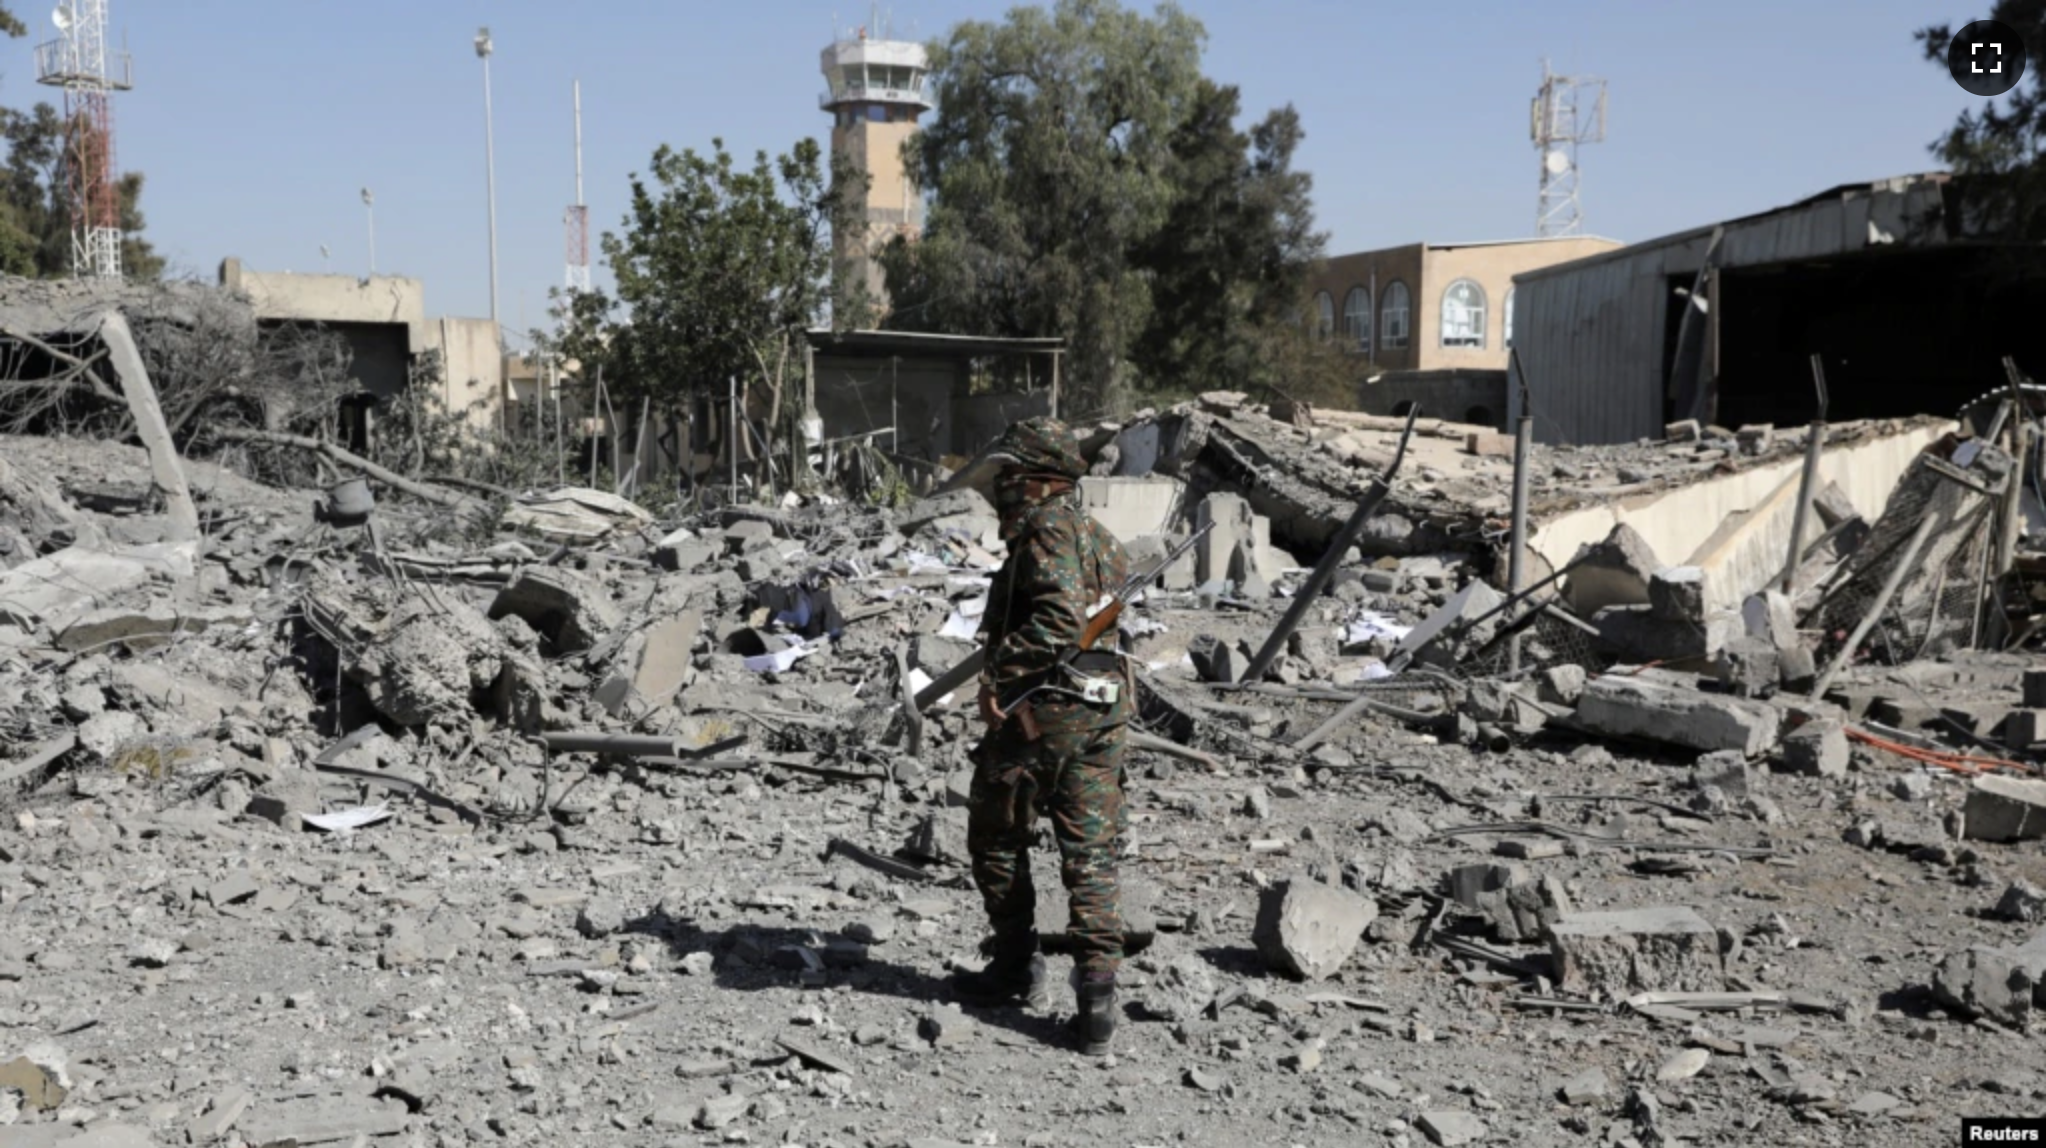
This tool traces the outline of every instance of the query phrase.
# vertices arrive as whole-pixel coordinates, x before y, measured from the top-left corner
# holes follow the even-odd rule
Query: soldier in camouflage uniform
[[[1068,893],[1078,1012],[1074,1027],[1089,1053],[1106,1052],[1115,1024],[1115,978],[1123,953],[1123,923],[1118,908],[1117,857],[1124,821],[1126,734],[1135,689],[1125,660],[1113,653],[1114,633],[1060,667],[1060,654],[1076,646],[1093,611],[1129,577],[1128,554],[1079,504],[1076,483],[1085,470],[1068,429],[1052,419],[1037,418],[1011,426],[995,450],[1002,465],[995,492],[1009,557],[994,578],[980,634],[988,655],[981,683],[981,711],[990,731],[972,755],[976,766],[970,795],[967,846],[993,931],[988,968],[956,978],[958,995],[985,1003],[1045,1004],[1044,962],[1039,954],[1028,847],[1037,814],[1047,814],[1060,852],[1062,880]],[[1081,676],[1114,680],[1118,695],[1112,703],[1088,702],[1077,693]],[[1015,711],[1027,706],[1039,734],[1033,741]]]

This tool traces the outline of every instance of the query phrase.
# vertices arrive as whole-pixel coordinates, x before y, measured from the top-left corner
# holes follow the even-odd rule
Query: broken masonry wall
[[[1781,572],[1787,553],[1802,469],[1802,455],[1788,455],[1782,460],[1696,481],[1677,488],[1594,504],[1547,519],[1533,534],[1532,548],[1558,567],[1568,562],[1582,545],[1598,543],[1620,522],[1629,525],[1649,543],[1664,566],[1695,565],[1705,570],[1705,600],[1708,611],[1737,610],[1744,599]],[[1824,449],[1820,462],[1818,483],[1836,482],[1863,517],[1872,523],[1915,458],[1954,427],[1942,420],[1909,427],[1897,433]],[[1823,528],[1808,524],[1806,542],[1817,539]]]

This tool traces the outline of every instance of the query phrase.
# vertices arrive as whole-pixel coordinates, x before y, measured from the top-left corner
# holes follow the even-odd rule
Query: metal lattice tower
[[[1531,108],[1531,137],[1540,156],[1540,185],[1536,233],[1542,237],[1578,234],[1582,224],[1577,148],[1581,144],[1603,141],[1607,106],[1605,81],[1599,78],[1559,76],[1550,72],[1546,58],[1543,62],[1543,80]]]
[[[580,83],[577,79],[574,83],[575,202],[567,208],[564,216],[566,260],[565,284],[568,293],[589,292],[591,288],[588,242],[588,217],[583,188],[582,135],[580,100]]]
[[[107,45],[107,0],[59,0],[51,16],[61,37],[36,47],[37,82],[64,90],[65,142],[60,168],[64,182],[72,241],[74,275],[118,280],[122,275],[120,209],[110,93],[131,89],[131,61],[127,51],[110,52]]]

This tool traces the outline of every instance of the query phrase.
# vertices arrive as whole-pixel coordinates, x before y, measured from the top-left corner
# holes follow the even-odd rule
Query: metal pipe
[[[1847,639],[1815,683],[1808,696],[1815,698],[1822,697],[1830,683],[1877,622],[1907,574],[1914,569],[1918,553],[1942,521],[1942,516],[1928,513],[1924,517],[1890,571],[1875,598]]]
[[[732,375],[728,379],[729,428],[728,438],[730,497],[735,504],[738,499],[738,428],[739,418],[736,376]]]
[[[1801,565],[1803,542],[1814,497],[1819,465],[1824,445],[1828,399],[1821,354],[1813,353],[1809,358],[1818,400],[1816,417],[1808,424],[1805,456],[1786,563],[1780,582],[1780,590],[1786,594],[1794,593],[1795,576]]]
[[[1508,559],[1508,595],[1517,595],[1524,587],[1528,524],[1528,490],[1532,443],[1533,421],[1523,398],[1523,413],[1517,421],[1511,509],[1511,535]],[[1521,651],[1520,634],[1516,632],[1509,642],[1509,671],[1517,673],[1520,669]]]
[[[1303,585],[1294,595],[1285,614],[1269,635],[1239,680],[1249,682],[1258,681],[1276,658],[1289,637],[1330,581],[1350,546],[1354,543],[1391,489],[1391,482],[1403,459],[1420,408],[1416,403],[1410,410],[1397,450],[1383,473],[1373,478],[1371,485],[1349,518],[1330,541],[1328,548]]]
[[[490,317],[494,326],[499,323],[496,207],[494,169],[494,134],[490,74],[490,58],[493,48],[489,28],[480,29],[475,41],[476,50],[483,63],[483,74],[486,129],[486,167],[488,218],[490,288]]]

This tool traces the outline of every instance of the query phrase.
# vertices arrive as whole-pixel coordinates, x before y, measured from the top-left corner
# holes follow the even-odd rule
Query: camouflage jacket
[[[988,652],[986,676],[1005,705],[1021,690],[1043,683],[1070,688],[1072,682],[1047,676],[1064,650],[1077,645],[1090,618],[1090,611],[1129,577],[1130,561],[1119,541],[1079,506],[1076,493],[1059,494],[1022,511],[1010,536],[1008,558],[994,577],[980,635]],[[1134,682],[1125,663],[1119,674],[1122,694],[1113,706],[1091,705],[1050,690],[1030,698],[1040,727],[1067,730],[1098,728],[1127,722],[1133,709]],[[1110,653],[1116,646],[1113,631],[1097,641],[1095,649]]]

